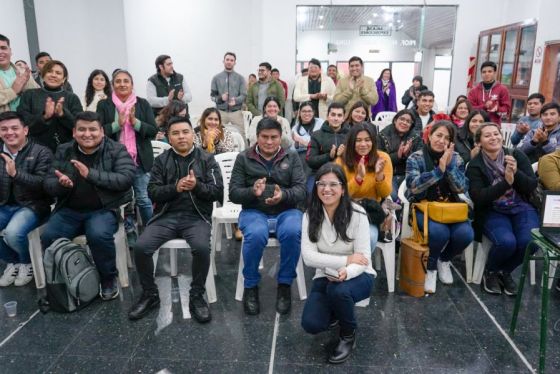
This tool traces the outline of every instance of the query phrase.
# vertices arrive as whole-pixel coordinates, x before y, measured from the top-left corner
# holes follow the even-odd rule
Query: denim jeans
[[[133,181],[133,187],[135,203],[138,206],[143,224],[146,225],[151,218],[153,214],[153,209],[151,200],[149,199],[147,189],[150,178],[150,173],[145,173],[142,169],[138,167],[135,172],[135,175]],[[127,231],[130,231],[134,225],[132,216],[128,215],[126,218],[125,224]]]
[[[504,271],[510,273],[521,264],[522,264],[527,244],[531,241],[531,229],[539,227],[539,220],[538,213],[533,209],[525,210],[513,215],[508,215],[489,210],[486,221],[483,228],[483,233],[493,244],[488,256],[486,268],[489,271]],[[533,252],[537,249],[534,247]]]
[[[296,267],[299,260],[301,248],[301,232],[302,212],[296,209],[289,209],[277,215],[268,215],[258,210],[252,209],[243,209],[240,214],[239,219],[239,227],[242,232],[244,238],[242,252],[244,263],[243,275],[245,288],[251,288],[257,286],[260,280],[259,265],[265,247],[269,238],[269,234],[268,219],[276,219],[276,237],[280,243],[280,264],[277,279],[278,283],[290,285],[296,276]]]
[[[376,245],[378,240],[378,236],[379,230],[378,226],[369,224],[370,234],[370,238],[371,254],[373,259],[373,255],[376,249]]]
[[[116,212],[104,209],[88,212],[80,212],[67,208],[62,208],[53,215],[48,222],[45,230],[41,236],[41,243],[44,250],[53,243],[56,239],[63,238],[72,239],[80,235],[85,234],[89,248],[102,280],[110,280],[118,275],[116,267],[116,251],[114,239],[114,235],[117,230],[117,217]]]
[[[38,217],[31,209],[17,205],[5,205],[0,207],[0,231],[4,230],[3,236],[3,240],[0,240],[0,258],[8,263],[18,263],[27,264],[31,263],[29,251],[29,244],[27,235],[39,225],[39,221]]]
[[[392,184],[392,188],[391,197],[394,202],[396,202],[398,198],[398,191],[400,186],[404,180],[405,179],[405,175],[393,175]]]
[[[354,304],[370,296],[374,281],[373,275],[367,273],[363,273],[357,277],[344,282],[331,282],[325,277],[318,278],[313,280],[312,289],[305,304],[302,316],[302,326],[305,331],[312,334],[316,334],[327,330],[332,320],[337,319],[339,321],[342,332],[351,333],[357,326]]]
[[[437,270],[437,260],[439,259],[443,262],[451,261],[456,255],[461,254],[466,247],[474,240],[474,233],[470,221],[452,224],[443,224],[428,219],[428,238],[429,254],[427,270]],[[419,229],[422,231],[424,226],[424,216],[422,212],[417,211],[417,220]]]

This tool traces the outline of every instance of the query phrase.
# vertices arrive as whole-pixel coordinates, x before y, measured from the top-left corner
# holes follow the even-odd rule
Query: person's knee
[[[317,334],[322,332],[326,330],[325,326],[318,319],[313,316],[309,316],[304,314],[302,317],[301,325],[304,330],[305,331],[310,334]]]
[[[338,284],[340,285],[328,287],[327,290],[327,294],[329,298],[330,301],[334,303],[338,303],[343,302],[347,300],[350,300],[352,296],[351,295],[350,289],[343,284]]]
[[[301,238],[301,226],[299,223],[300,221],[295,222],[291,221],[287,221],[280,225],[282,226],[277,228],[278,236],[282,238]]]
[[[88,243],[94,246],[99,245],[103,246],[109,243],[114,243],[114,232],[116,231],[115,227],[111,224],[104,224],[102,225],[97,225],[88,229],[85,234]]]
[[[25,240],[27,240],[27,235],[28,233],[23,230],[20,229],[22,228],[13,228],[9,226],[4,230],[3,234],[4,240],[8,246],[12,247],[13,248],[16,244]]]
[[[210,256],[210,250],[209,243],[200,242],[198,243],[194,243],[191,245],[191,249],[193,257],[205,258],[209,258]]]
[[[258,243],[263,243],[264,246],[268,240],[269,236],[268,226],[261,223],[257,221],[252,224],[249,224],[243,227],[242,230],[245,242]]]

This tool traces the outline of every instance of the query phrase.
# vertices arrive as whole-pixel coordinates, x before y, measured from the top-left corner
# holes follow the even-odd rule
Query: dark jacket
[[[422,123],[422,119],[421,119],[419,114],[418,114],[417,110],[413,110],[414,118],[414,125],[415,131],[421,134],[422,133],[424,128]],[[429,119],[426,125],[432,122],[433,120],[433,116],[436,114],[432,109],[429,113]]]
[[[155,137],[158,131],[152,109],[147,101],[143,98],[137,97],[137,102],[135,106],[135,115],[137,119],[141,121],[140,128],[136,133],[136,142],[139,165],[144,172],[149,172],[153,165],[153,152],[151,142]],[[116,108],[111,99],[106,99],[99,102],[97,108],[97,112],[101,117],[101,122],[103,125],[106,136],[116,141],[120,139],[121,130],[118,124],[118,119],[115,118]]]
[[[473,227],[475,231],[475,241],[481,241],[482,237],[482,231],[486,218],[488,212],[492,207],[493,202],[505,193],[511,186],[504,180],[492,186],[492,181],[486,166],[482,157],[482,151],[477,156],[472,159],[469,164],[467,170],[467,175],[470,182],[469,194],[474,204],[474,217]],[[530,161],[524,153],[516,149],[507,151],[517,160],[517,171],[514,176],[513,188],[517,192],[526,200],[528,196],[537,186],[538,181],[533,171]]]
[[[416,91],[418,92],[429,89],[426,87],[428,86],[422,85],[418,88],[415,88],[412,84],[404,93],[401,99],[402,104],[407,108],[410,103],[413,99],[409,93],[412,91]]]
[[[474,147],[474,141],[473,136],[469,133],[468,126],[463,126],[457,130],[455,140],[455,151],[459,153],[465,164],[469,163],[471,158],[471,151]]]
[[[132,159],[123,145],[108,138],[105,136],[97,151],[94,163],[95,167],[90,168],[86,180],[95,186],[99,198],[104,209],[117,209],[122,205],[131,201],[132,195],[131,187],[135,173],[135,166]],[[58,147],[51,170],[44,182],[44,187],[48,194],[57,198],[56,211],[66,205],[72,189],[63,187],[55,174],[56,169],[69,177],[73,181],[75,187],[79,173],[69,160],[76,160],[79,151],[77,141],[71,141]]]
[[[17,111],[23,117],[24,121],[29,127],[29,137],[38,143],[48,147],[54,153],[58,145],[72,140],[72,131],[74,124],[76,114],[83,111],[82,105],[78,96],[66,90],[52,91],[42,88],[24,91],[21,97],[21,101]],[[48,120],[43,120],[43,115],[46,101],[49,96],[55,103],[62,97],[64,97],[64,115],[59,118],[56,114]]]
[[[401,143],[411,140],[412,144],[409,155],[419,150],[422,145],[422,140],[420,134],[415,129],[415,123],[413,123],[409,131],[401,137],[396,130],[394,123],[384,128],[379,134],[377,140],[377,144],[378,150],[383,151],[389,154],[393,167],[393,175],[404,175],[406,171],[406,157],[399,159],[398,156],[398,150]]]
[[[335,160],[330,158],[330,151],[333,145],[338,146],[345,143],[348,134],[351,128],[346,123],[342,125],[341,129],[335,133],[326,120],[321,127],[321,129],[313,132],[308,146],[306,158],[307,163],[314,173],[324,164]]]
[[[47,195],[43,188],[43,182],[51,166],[53,155],[49,149],[34,142],[28,139],[28,143],[18,152],[15,161],[17,171],[14,178],[10,177],[6,171],[4,159],[0,157],[0,206],[5,205],[8,201],[12,188],[17,204],[31,209],[37,214],[40,221],[48,216],[50,212],[51,197]],[[4,143],[0,141],[0,152],[3,148]]]
[[[180,175],[180,168],[173,149],[169,149],[156,158],[151,173],[150,181],[148,185],[148,193],[150,198],[155,205],[154,215],[149,223],[153,222],[164,214],[170,204],[180,202],[181,194],[188,193],[192,200],[194,206],[201,218],[210,224],[211,220],[213,204],[214,201],[223,202],[223,182],[219,166],[212,155],[203,151],[196,146],[189,158],[190,162],[187,166],[188,171],[193,170],[197,180],[195,188],[191,191],[181,193],[177,191],[177,182],[183,177],[187,176],[188,172],[184,175]]]
[[[174,97],[176,98],[180,90],[183,90],[183,75],[175,72],[170,76],[169,82],[159,73],[152,75],[148,80],[154,85],[156,89],[156,93],[157,97],[167,97],[170,91],[174,89],[175,93]],[[157,115],[162,108],[153,108],[154,115]]]
[[[297,208],[306,198],[305,175],[298,155],[294,152],[286,153],[282,148],[273,160],[273,166],[270,172],[260,158],[256,151],[256,146],[253,146],[238,155],[233,168],[229,188],[229,195],[232,202],[242,205],[242,209],[256,209],[261,211],[266,214],[275,215],[289,209]],[[258,199],[253,192],[253,186],[256,180],[267,177],[267,184],[278,184],[282,191],[282,200],[276,205],[267,205],[262,197]]]

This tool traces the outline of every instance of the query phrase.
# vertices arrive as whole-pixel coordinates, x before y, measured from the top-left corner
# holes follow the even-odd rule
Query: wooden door
[[[555,43],[547,44],[545,50],[543,61],[543,65],[540,83],[540,91],[545,97],[547,102],[554,100],[556,101],[560,101],[560,43]]]

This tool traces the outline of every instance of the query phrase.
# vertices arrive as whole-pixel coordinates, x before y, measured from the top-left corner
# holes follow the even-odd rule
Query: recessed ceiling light
[[[391,21],[388,25],[389,27],[393,27],[393,23]]]
[[[325,27],[322,25],[320,25],[319,28],[322,29]]]
[[[373,23],[371,22],[373,21],[369,20],[367,21],[368,25],[371,25]]]
[[[319,17],[319,20],[323,20],[324,16],[323,18],[323,15],[319,15],[318,19]]]
[[[399,20],[398,18],[397,23],[401,23],[402,22],[400,18]]]
[[[393,15],[389,13],[385,13],[384,16],[383,15],[385,21],[390,21],[392,19]]]
[[[378,13],[373,13],[373,17],[378,17]]]

